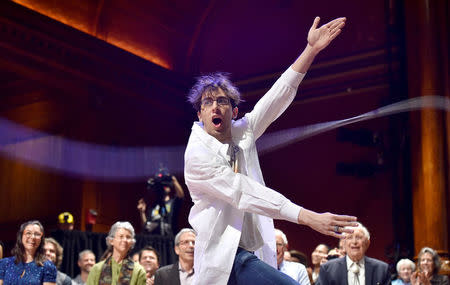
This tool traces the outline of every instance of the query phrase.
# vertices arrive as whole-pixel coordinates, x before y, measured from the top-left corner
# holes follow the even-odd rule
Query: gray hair
[[[281,230],[277,229],[275,229],[275,235],[279,234],[280,235],[281,235],[284,245],[287,245],[288,243],[287,237],[286,236]]]
[[[420,262],[423,254],[428,253],[429,253],[432,255],[433,265],[433,275],[439,274],[438,273],[441,267],[441,261],[439,256],[436,251],[429,247],[423,247],[420,251],[418,255],[418,264],[420,267]]]
[[[415,270],[415,266],[414,262],[409,259],[405,259],[407,258],[403,259],[402,259],[397,262],[396,269],[398,273],[400,271],[400,267],[405,265],[410,267],[411,269],[411,271],[413,271]]]
[[[82,260],[83,256],[87,254],[91,254],[94,255],[94,259],[95,258],[95,254],[93,253],[94,252],[88,249],[81,251],[78,255],[78,260]]]
[[[358,228],[362,230],[367,239],[370,240],[370,234],[368,230],[362,223],[358,222],[357,223],[356,221],[357,225],[356,227],[344,227],[347,229],[354,229],[352,230],[358,229]]]
[[[190,91],[188,95],[188,100],[193,106],[196,111],[200,111],[202,95],[205,94],[211,94],[217,92],[220,88],[231,100],[232,106],[235,107],[241,102],[240,94],[237,88],[231,82],[228,77],[227,73],[216,72],[211,74],[198,77],[197,81]]]
[[[117,231],[122,228],[129,231],[131,234],[132,238],[130,250],[133,248],[136,242],[135,237],[135,232],[133,227],[130,222],[124,221],[126,222],[121,222],[119,221],[112,225],[107,237],[106,238],[106,243],[109,249],[111,246],[110,241],[113,240]]]
[[[185,228],[181,229],[176,235],[175,238],[174,242],[175,240],[175,245],[179,245],[181,236],[183,234],[189,232],[193,233],[196,236],[197,235],[195,231],[193,229],[189,228]]]

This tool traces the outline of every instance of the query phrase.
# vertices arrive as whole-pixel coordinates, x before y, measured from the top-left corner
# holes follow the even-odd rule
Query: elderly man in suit
[[[365,254],[370,244],[370,232],[359,222],[357,227],[353,228],[354,230],[352,234],[346,234],[344,245],[347,255],[341,258],[331,260],[321,266],[318,280],[315,285],[353,285],[376,284],[385,285],[390,284],[390,276],[387,264],[379,260],[365,256]]]
[[[162,267],[155,272],[154,285],[162,284],[161,285],[167,284],[176,285],[187,285],[191,284],[194,274],[194,249],[196,236],[196,232],[192,229],[188,228],[183,228],[175,237],[175,253],[179,256],[178,262],[173,264]]]

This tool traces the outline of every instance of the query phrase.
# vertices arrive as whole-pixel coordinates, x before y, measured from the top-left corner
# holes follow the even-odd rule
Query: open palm
[[[317,28],[320,21],[320,17],[316,17],[308,33],[308,44],[317,51],[320,51],[329,45],[330,42],[340,34],[342,28],[344,27],[346,19],[345,17],[335,19],[323,25],[319,28]]]

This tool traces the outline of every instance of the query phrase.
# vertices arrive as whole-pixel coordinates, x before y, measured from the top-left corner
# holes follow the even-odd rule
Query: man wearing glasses
[[[155,272],[154,285],[162,284],[185,285],[191,284],[194,276],[194,249],[196,237],[196,233],[193,229],[187,228],[183,228],[175,237],[175,252],[178,256],[178,261],[174,264],[169,265],[162,267]]]
[[[281,76],[272,87],[259,101],[251,112],[237,120],[240,95],[238,91],[224,75],[218,73],[201,77],[190,91],[189,100],[197,111],[199,122],[194,122],[185,154],[185,180],[194,203],[189,216],[189,221],[197,233],[195,252],[195,275],[193,284],[295,284],[294,280],[276,269],[277,265],[273,219],[280,219],[307,225],[318,232],[340,238],[343,232],[352,232],[344,226],[354,225],[355,217],[335,215],[330,213],[321,214],[302,208],[275,191],[265,186],[259,164],[255,142],[275,119],[279,117],[294,99],[299,85],[316,55],[330,43],[341,31],[345,24],[346,18],[338,18],[318,28],[319,20],[317,16],[307,36],[308,44],[297,60]]]

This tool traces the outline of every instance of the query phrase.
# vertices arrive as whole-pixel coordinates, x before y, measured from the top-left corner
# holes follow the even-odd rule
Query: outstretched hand
[[[328,46],[331,41],[339,35],[346,22],[346,18],[344,17],[335,19],[323,25],[319,28],[317,28],[320,21],[320,17],[316,17],[308,33],[308,38],[307,36],[308,43],[317,53]]]
[[[304,224],[321,233],[327,235],[332,236],[338,238],[342,238],[344,237],[343,233],[352,233],[354,230],[344,227],[356,227],[358,223],[355,223],[357,218],[353,216],[342,215],[338,215],[330,213],[317,213],[303,208],[300,212],[298,218],[299,224]]]

